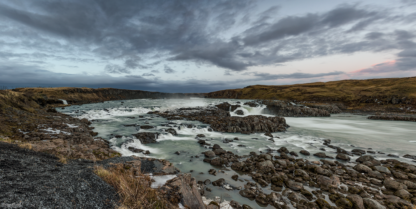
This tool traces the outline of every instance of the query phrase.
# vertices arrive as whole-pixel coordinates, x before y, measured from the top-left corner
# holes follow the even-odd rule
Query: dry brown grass
[[[385,96],[391,96],[396,95],[411,98],[416,98],[416,77],[411,77],[409,78],[393,78],[379,79],[357,80],[348,80],[325,82],[289,85],[256,85],[250,86],[240,89],[231,89],[208,93],[207,97],[216,98],[228,98],[251,99],[294,99],[300,101],[319,101],[328,98],[336,99],[336,101],[350,102],[358,99],[364,96],[370,96],[374,97]]]
[[[59,161],[59,162],[63,164],[67,164],[67,160],[69,160],[64,156],[60,155],[59,157],[58,155]]]
[[[18,143],[18,146],[21,148],[27,149],[31,150],[33,148],[32,145],[33,144],[27,143]]]
[[[94,173],[100,177],[105,181],[116,189],[119,194],[121,199],[119,209],[125,208],[134,209],[148,209],[152,208],[159,209],[176,208],[162,197],[159,192],[155,189],[151,188],[151,179],[149,176],[142,174],[134,175],[132,169],[126,169],[120,164],[118,164],[113,167],[106,169],[101,166],[95,166]]]

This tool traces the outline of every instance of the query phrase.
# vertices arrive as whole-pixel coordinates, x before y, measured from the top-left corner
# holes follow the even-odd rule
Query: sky
[[[55,87],[62,86],[99,88],[106,87],[165,92],[196,93],[238,88],[259,84],[266,85],[281,85],[351,79],[360,79],[416,76],[416,0],[367,0],[363,1],[341,0],[201,0],[125,0],[121,1],[105,0],[0,0],[0,86],[25,87]]]

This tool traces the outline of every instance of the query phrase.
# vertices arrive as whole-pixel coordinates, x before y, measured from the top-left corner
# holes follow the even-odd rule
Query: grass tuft
[[[67,158],[64,156],[60,155],[59,157],[58,155],[59,161],[59,162],[63,164],[67,164]]]
[[[123,209],[127,208],[132,209],[146,209],[155,208],[159,209],[176,208],[166,201],[162,196],[156,189],[151,188],[151,178],[147,175],[139,173],[134,173],[133,169],[126,170],[122,164],[118,164],[114,166],[107,169],[101,166],[95,166],[94,173],[116,189],[120,196],[120,206],[116,207],[119,209]]]
[[[31,149],[33,148],[32,145],[33,144],[27,143],[21,143],[17,145],[21,148],[32,150]]]

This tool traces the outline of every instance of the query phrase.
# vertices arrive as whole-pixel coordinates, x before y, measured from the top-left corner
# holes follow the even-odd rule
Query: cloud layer
[[[287,79],[303,81],[345,75],[358,76],[362,74],[392,72],[396,71],[413,73],[416,69],[415,32],[416,13],[401,12],[401,6],[415,6],[409,1],[403,1],[393,9],[383,6],[369,6],[362,4],[341,4],[326,11],[314,11],[281,15],[285,5],[278,5],[273,1],[258,2],[249,0],[229,1],[179,0],[166,1],[162,0],[148,1],[126,0],[122,1],[98,0],[40,0],[34,1],[17,0],[13,1],[0,1],[0,70],[3,75],[0,79],[2,83],[50,85],[89,86],[106,86],[164,91],[209,91],[224,88],[242,87],[253,82],[268,82]],[[391,63],[385,63],[350,73],[342,72],[336,69],[329,72],[291,72],[281,73],[252,71],[252,68],[266,66],[283,66],[287,63],[340,54],[350,55],[359,52],[368,52],[373,53],[388,52],[395,53],[397,59]],[[228,77],[228,81],[218,81],[192,78],[192,74],[183,70],[189,64],[207,69],[222,69]],[[62,70],[51,70],[61,63],[65,63],[66,69],[81,66],[86,73],[73,73]],[[93,66],[103,66],[99,73],[83,68]],[[191,72],[198,72],[198,67],[194,67]]]

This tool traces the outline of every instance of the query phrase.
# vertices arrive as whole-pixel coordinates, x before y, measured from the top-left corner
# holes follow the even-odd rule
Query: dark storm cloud
[[[115,74],[127,74],[131,73],[131,71],[118,65],[114,64],[109,64],[107,65],[106,65],[104,70],[106,71],[104,72]]]

